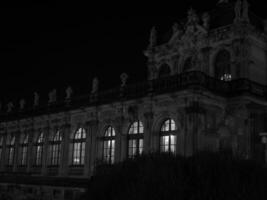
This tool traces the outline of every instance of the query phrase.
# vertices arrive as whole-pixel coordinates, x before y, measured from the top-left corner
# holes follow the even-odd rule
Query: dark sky
[[[45,4],[3,5],[0,9],[1,34],[0,41],[0,63],[1,67],[0,80],[0,101],[5,103],[11,99],[26,98],[32,95],[33,91],[37,91],[42,94],[41,98],[47,98],[47,92],[54,88],[64,94],[64,88],[68,85],[72,85],[77,94],[91,91],[91,81],[94,76],[98,76],[100,80],[100,87],[105,88],[120,84],[119,74],[123,72],[128,72],[131,82],[146,79],[146,60],[142,52],[148,44],[149,33],[152,26],[156,26],[161,35],[170,30],[173,23],[186,16],[186,12],[191,6],[200,12],[215,8],[216,0],[183,1],[179,0],[173,4],[157,5],[153,4],[131,5],[99,5],[95,6],[78,4],[67,5],[63,4]],[[263,5],[260,1],[250,0],[251,6],[260,16],[264,17]]]

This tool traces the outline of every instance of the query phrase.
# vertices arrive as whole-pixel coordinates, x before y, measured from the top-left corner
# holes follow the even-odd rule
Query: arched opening
[[[177,141],[176,133],[176,129],[177,131],[176,125],[173,119],[168,119],[163,122],[163,123],[160,130],[160,152],[163,152],[176,153],[176,139]]]
[[[143,141],[144,127],[142,122],[141,121],[137,121],[133,123],[132,123],[128,131],[127,144],[128,142],[128,158],[134,158],[134,157],[142,154],[143,152]]]
[[[37,139],[36,142],[35,147],[36,145],[36,150],[35,154],[36,152],[35,161],[35,166],[40,166],[42,165],[43,151],[44,141],[44,137],[43,133],[40,133],[40,134]]]
[[[72,139],[72,160],[71,164],[74,165],[84,165],[85,158],[85,154],[86,136],[86,132],[84,128],[79,128],[75,133],[73,138]]]
[[[231,57],[230,53],[226,50],[222,50],[217,53],[214,64],[214,72],[215,78],[217,78],[224,81],[230,81],[232,79],[231,70]]]
[[[50,165],[53,166],[59,166],[61,158],[61,152],[62,144],[61,146],[62,140],[62,135],[60,131],[57,131],[52,138],[52,140],[50,142]]]
[[[20,154],[21,152],[20,157],[20,165],[22,166],[26,166],[27,164],[28,148],[28,141],[29,143],[28,139],[28,137],[29,139],[28,134],[25,134],[21,141],[20,146],[20,151],[21,149]]]
[[[106,130],[104,135],[103,142],[104,142],[103,149],[103,161],[107,164],[113,164],[115,161],[115,129],[111,126],[109,126]]]
[[[165,63],[166,64],[162,64],[159,69],[159,73],[158,77],[161,78],[166,77],[171,75],[171,70],[169,65]]]
[[[7,147],[7,165],[9,166],[13,166],[14,162],[15,152],[15,136],[13,136],[9,139],[11,140],[8,140]]]

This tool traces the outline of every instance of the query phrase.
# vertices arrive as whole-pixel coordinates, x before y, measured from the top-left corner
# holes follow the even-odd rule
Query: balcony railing
[[[220,96],[227,97],[227,98],[246,94],[247,95],[252,95],[266,100],[267,87],[247,79],[239,79],[226,82],[209,76],[202,72],[196,71],[189,72],[164,78],[147,81],[135,84],[131,84],[124,87],[119,87],[105,91],[100,91],[97,93],[74,97],[69,102],[65,101],[57,101],[56,103],[49,105],[42,105],[36,108],[29,108],[22,111],[9,113],[0,113],[0,121],[6,121],[34,116],[49,113],[53,113],[70,110],[78,108],[87,107],[123,101],[140,98],[152,95],[157,95],[171,93],[189,89],[194,89],[194,91],[201,90],[208,91]]]

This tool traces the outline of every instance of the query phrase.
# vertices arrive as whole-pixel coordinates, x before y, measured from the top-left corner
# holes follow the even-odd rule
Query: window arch
[[[115,160],[115,129],[111,126],[110,126],[105,130],[105,134],[103,140],[104,140],[103,153],[103,158],[105,163],[109,164],[113,164]]]
[[[231,57],[230,53],[226,50],[222,50],[218,52],[215,58],[214,67],[214,73],[215,77],[221,80],[228,81],[230,81],[232,79],[231,70]]]
[[[79,128],[75,133],[73,138],[72,141],[73,146],[72,153],[72,165],[84,165],[85,155],[86,136],[86,132],[84,128]]]
[[[160,151],[163,152],[167,152],[176,153],[176,129],[177,131],[176,125],[173,119],[168,119],[163,122],[163,123],[160,130]]]
[[[15,136],[13,136],[9,139],[11,140],[8,140],[7,147],[7,165],[9,166],[13,166],[14,162],[15,148]]]
[[[137,121],[133,123],[132,123],[129,129],[128,134],[128,139],[127,137],[128,143],[128,158],[132,158],[143,153],[143,141],[144,127],[141,121]]]
[[[27,165],[27,161],[28,147],[28,134],[25,134],[21,141],[20,146],[20,151],[21,149],[20,154],[21,152],[20,159],[20,164],[21,166],[25,166]]]
[[[36,150],[35,165],[37,166],[41,166],[42,164],[43,155],[44,141],[44,136],[43,132],[41,132],[38,137],[36,141],[35,147],[36,145]]]
[[[190,57],[186,59],[183,66],[182,72],[187,72],[193,70],[194,66],[192,57]]]
[[[165,63],[166,64],[162,64],[159,69],[159,78],[166,77],[171,75],[171,70],[169,65]]]
[[[0,162],[2,158],[2,156],[3,142],[3,136],[0,136]]]
[[[52,138],[52,140],[50,142],[50,165],[53,166],[58,166],[60,163],[61,156],[61,152],[62,144],[61,146],[62,140],[62,135],[60,131],[58,130],[54,135]]]

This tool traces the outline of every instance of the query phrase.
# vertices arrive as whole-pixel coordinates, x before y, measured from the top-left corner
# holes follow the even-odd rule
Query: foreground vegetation
[[[97,169],[96,174],[92,179],[88,187],[88,191],[81,199],[104,200],[138,200],[142,199],[149,200],[170,200],[174,199],[181,200],[236,200],[241,199],[243,200],[266,199],[267,195],[267,175],[266,168],[262,165],[249,160],[241,160],[233,157],[232,155],[224,153],[200,153],[190,158],[179,157],[167,154],[154,154],[141,156],[133,160],[128,160],[122,163],[116,164],[110,167],[105,166],[101,166]]]

